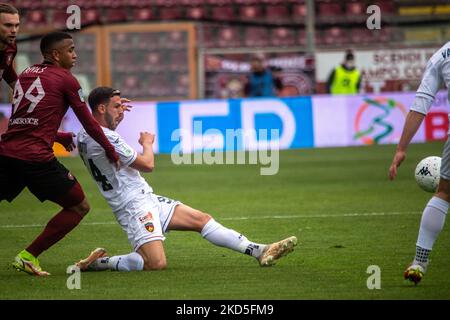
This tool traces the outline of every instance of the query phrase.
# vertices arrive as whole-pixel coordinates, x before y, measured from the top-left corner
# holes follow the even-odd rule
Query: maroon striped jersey
[[[90,131],[89,135],[93,138],[104,148],[109,159],[115,162],[119,159],[113,147],[108,141],[98,123],[92,116],[85,102],[82,90],[78,82],[70,71],[49,63],[35,64],[27,68],[20,74],[15,86],[13,98],[12,111],[7,130],[1,137],[0,144],[0,155],[6,156],[23,160],[37,162],[46,162],[52,160],[54,156],[52,147],[56,137],[59,126],[69,106],[70,106],[86,131]]]

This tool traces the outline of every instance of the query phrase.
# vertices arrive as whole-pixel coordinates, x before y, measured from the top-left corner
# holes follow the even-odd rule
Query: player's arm
[[[73,137],[75,137],[75,134],[72,132],[66,132],[58,131],[56,136],[54,140],[64,146],[66,150],[70,152],[76,148],[75,144],[73,140]]]
[[[395,154],[389,170],[389,177],[392,181],[396,177],[398,168],[405,159],[408,146],[416,133],[429,110],[434,100],[435,95],[442,85],[442,78],[439,66],[439,61],[436,63],[432,60],[437,57],[434,55],[427,64],[427,68],[425,72],[418,90],[417,91],[415,98],[406,119],[400,141],[397,146]]]
[[[8,84],[11,88],[13,91],[18,77],[16,72],[12,64],[11,62],[11,64],[5,71],[3,75],[3,78]]]
[[[152,172],[154,168],[154,155],[152,146],[154,141],[155,135],[147,132],[141,132],[140,135],[139,144],[141,144],[143,148],[143,153],[141,154],[138,153],[136,158],[134,162],[129,166],[142,172]]]
[[[81,88],[77,80],[73,76],[69,76],[65,85],[66,91],[66,97],[76,116],[88,134],[90,136],[101,145],[110,161],[116,164],[116,167],[119,168],[119,158],[114,148],[105,135],[99,124],[93,117],[84,101]]]

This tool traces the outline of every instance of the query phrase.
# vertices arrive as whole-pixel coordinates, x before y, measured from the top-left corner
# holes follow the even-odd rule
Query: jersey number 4
[[[39,102],[40,102],[45,95],[45,92],[42,86],[41,80],[38,76],[34,82],[33,82],[25,93],[18,79],[14,88],[13,107],[13,115],[16,111],[24,97],[31,102],[27,111],[27,113],[31,113]],[[38,94],[34,95],[32,93],[35,88],[37,93]]]
[[[101,172],[91,159],[88,159],[89,165],[93,176],[96,181],[101,183],[101,184],[103,191],[108,191],[113,189],[113,187],[109,182],[106,177]]]

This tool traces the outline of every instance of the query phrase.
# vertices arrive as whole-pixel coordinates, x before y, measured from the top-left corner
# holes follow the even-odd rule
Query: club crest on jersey
[[[13,58],[12,55],[8,55],[6,58],[6,64],[8,67],[11,63]]]
[[[146,222],[148,223],[144,223],[146,224],[144,225],[147,231],[152,232],[154,231],[154,227],[153,222]]]
[[[144,224],[144,228],[145,227],[147,231],[152,232],[154,231],[153,217],[150,211],[146,215],[142,216],[139,217],[139,221]]]

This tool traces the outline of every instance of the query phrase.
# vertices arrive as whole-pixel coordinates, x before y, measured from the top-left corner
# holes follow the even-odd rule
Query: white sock
[[[212,219],[204,226],[201,232],[202,237],[203,237],[215,245],[228,248],[236,251],[250,255],[258,259],[266,245],[251,242],[243,235],[231,229],[226,228],[219,223]]]
[[[424,210],[422,215],[418,238],[417,242],[417,246],[426,250],[431,251],[435,241],[443,228],[445,220],[450,204],[446,201],[434,196],[431,199]],[[420,260],[423,260],[423,257],[415,257]]]
[[[141,255],[135,252],[126,255],[116,256],[110,257],[106,263],[108,269],[118,271],[139,271],[143,270],[144,265],[144,261]],[[105,258],[101,258],[96,261],[98,261]]]

